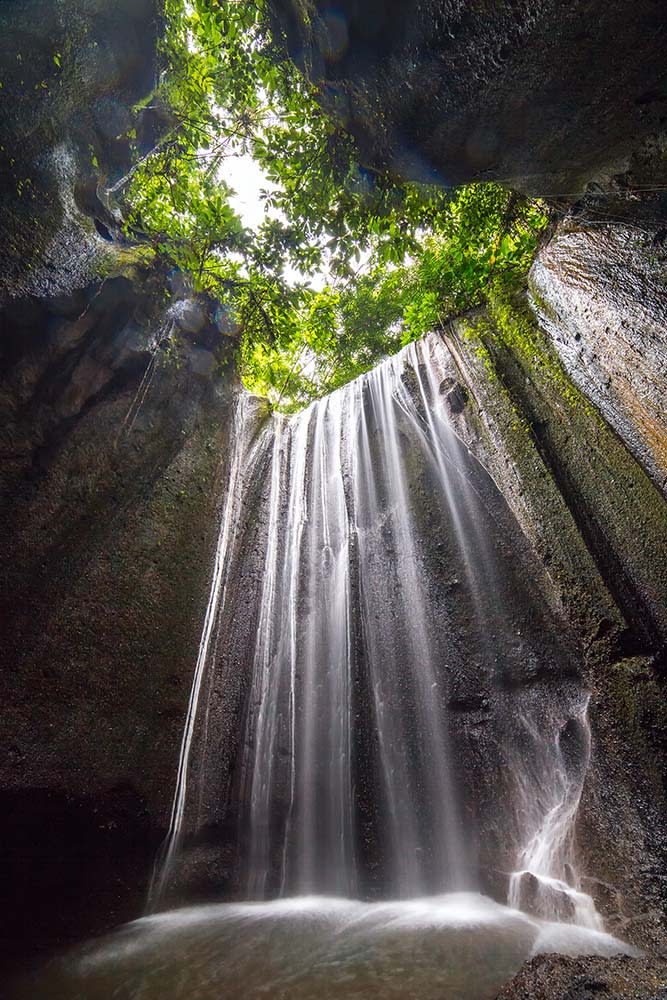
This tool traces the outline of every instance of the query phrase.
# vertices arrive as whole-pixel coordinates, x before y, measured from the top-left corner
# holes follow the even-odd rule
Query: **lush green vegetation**
[[[439,324],[448,316],[484,302],[492,286],[523,281],[546,219],[542,208],[494,185],[468,186],[456,192],[400,182],[365,169],[358,161],[352,140],[318,106],[314,89],[284,57],[270,36],[263,0],[166,0],[167,28],[163,44],[164,71],[152,104],[167,124],[159,146],[136,165],[124,191],[128,235],[145,240],[167,268],[179,267],[194,290],[216,296],[241,327],[241,370],[246,385],[284,409],[295,409],[365,371],[384,356]],[[266,222],[253,232],[245,229],[229,203],[230,191],[219,176],[226,156],[251,155],[267,176]]]

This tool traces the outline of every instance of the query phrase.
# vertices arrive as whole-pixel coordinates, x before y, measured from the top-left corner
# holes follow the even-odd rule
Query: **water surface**
[[[55,961],[13,990],[11,1000],[240,1000],[469,1000],[490,1000],[528,957],[543,952],[607,955],[631,951],[609,935],[591,929],[540,921],[475,893],[452,893],[439,896],[378,903],[327,897],[297,897],[262,903],[216,904],[185,908],[142,918]]]

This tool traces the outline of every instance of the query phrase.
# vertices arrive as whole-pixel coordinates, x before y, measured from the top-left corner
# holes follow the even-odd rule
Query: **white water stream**
[[[480,525],[485,511],[461,457],[465,450],[451,428],[438,390],[449,358],[440,340],[432,335],[294,417],[273,419],[266,540],[240,788],[248,832],[243,866],[247,898],[325,892],[352,897],[359,891],[355,726],[359,677],[363,675],[366,725],[372,726],[371,751],[377,782],[377,826],[383,830],[384,895],[399,899],[475,887],[455,773],[462,763],[453,760],[446,704],[448,679],[440,663],[447,650],[449,623],[434,620],[432,587],[416,522],[413,479],[425,476],[446,515],[476,617],[482,616],[482,589],[492,587],[498,571]],[[590,747],[583,694],[567,719],[555,720],[550,732],[528,702],[516,699],[517,724],[531,745],[530,760],[509,759],[516,801],[507,804],[521,827],[516,869],[509,882],[509,904],[552,918],[602,929],[592,901],[577,886],[572,834]],[[240,395],[215,563],[181,750],[170,832],[151,891],[154,904],[177,859],[186,809],[189,761],[215,620],[225,598],[230,558],[248,477],[268,439],[247,441],[247,398]],[[579,727],[579,759],[573,768],[559,744],[563,727]]]

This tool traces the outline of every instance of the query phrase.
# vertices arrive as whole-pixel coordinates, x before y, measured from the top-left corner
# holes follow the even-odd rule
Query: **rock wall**
[[[590,958],[569,958],[557,955],[541,955],[527,963],[522,970],[499,994],[497,1000],[525,1000],[529,997],[533,1000],[591,1000],[601,996],[608,1000],[662,1000],[667,990],[667,977],[664,963],[651,959],[633,959],[626,956],[612,959]]]
[[[155,853],[167,827],[179,746],[209,584],[237,385],[226,364],[232,345],[213,327],[207,302],[164,302],[164,276],[135,272],[102,281],[66,297],[14,300],[2,313],[5,376],[0,393],[3,415],[2,545],[6,556],[1,599],[6,672],[0,779],[6,819],[4,840],[8,926],[3,933],[4,948],[20,959],[19,941],[32,949],[62,944],[140,913]],[[573,638],[571,672],[579,673],[583,654],[596,744],[579,817],[579,850],[587,883],[613,930],[649,948],[664,935],[666,844],[664,672],[667,624],[666,567],[654,554],[667,550],[665,497],[630,448],[591,402],[571,381],[557,354],[553,326],[539,322],[525,294],[458,321],[442,332],[453,359],[441,388],[458,434],[491,475],[523,531],[538,568],[553,603],[553,616]],[[207,774],[199,818],[187,845],[187,895],[235,891],[235,814],[220,804],[232,801],[248,678],[243,652],[253,626],[264,525],[261,514],[268,486],[260,468],[244,524],[234,613],[221,620],[218,638],[228,669],[213,674],[207,697],[209,729],[217,739],[196,751]],[[485,703],[465,677],[456,737],[483,774]],[[491,828],[480,860],[484,869],[502,839]],[[505,550],[516,527],[508,510],[497,544]],[[479,785],[492,798],[502,773]],[[527,668],[520,687],[545,682]],[[547,666],[567,676],[567,663]],[[256,404],[257,427],[267,414]]]
[[[156,848],[166,830],[182,728],[206,598],[237,383],[223,364],[228,354],[212,326],[164,315],[165,276],[134,273],[98,280],[114,221],[99,192],[128,167],[127,110],[150,91],[155,74],[156,6],[148,2],[14,0],[0,11],[3,94],[9,109],[0,130],[3,230],[0,258],[2,314],[2,644],[4,665],[0,773],[3,825],[4,925],[0,938],[6,961],[79,938],[140,913]],[[444,390],[460,436],[493,476],[548,575],[558,609],[585,648],[595,746],[579,819],[579,848],[590,885],[613,930],[649,948],[662,940],[667,899],[667,721],[664,686],[667,630],[665,452],[665,247],[661,202],[643,190],[665,184],[665,107],[664,12],[660,0],[599,5],[542,3],[343,4],[319,19],[311,36],[288,2],[274,1],[293,53],[324,86],[326,100],[360,141],[366,164],[441,182],[495,177],[540,195],[614,192],[603,213],[566,222],[541,250],[531,277],[532,298],[499,303],[442,331],[454,359]],[[218,678],[211,696],[221,737],[220,787],[228,789],[243,706],[242,663],[237,674]],[[157,124],[147,121],[141,142],[150,143]],[[202,838],[205,857],[217,830]]]
[[[104,189],[126,173],[132,163],[132,141],[141,154],[155,141],[155,112],[146,109],[135,115],[132,108],[151,93],[156,81],[160,0],[119,0],[111,5],[104,0],[15,0],[0,7],[0,70],[2,81],[3,116],[0,125],[0,212],[2,216],[2,239],[0,243],[0,304],[15,296],[30,294],[46,297],[81,287],[92,279],[100,259],[109,249],[108,242],[116,220],[105,203]]]
[[[3,708],[1,780],[3,812],[2,871],[5,907],[0,934],[0,962],[20,960],[22,953],[66,941],[139,912],[154,849],[166,825],[183,710],[215,522],[216,488],[226,445],[234,380],[197,377],[197,347],[167,339],[164,276],[124,272],[118,249],[109,242],[116,222],[105,202],[104,189],[128,171],[132,161],[131,138],[144,152],[155,138],[148,111],[132,112],[155,86],[161,4],[150,0],[110,4],[94,0],[15,0],[0,9],[0,63],[4,109],[0,130],[2,240],[0,244],[0,379],[1,443]]]
[[[452,373],[442,386],[461,435],[491,473],[550,575],[556,597],[586,651],[595,747],[579,821],[580,848],[595,893],[611,927],[643,945],[656,946],[664,932],[667,859],[665,838],[667,761],[664,696],[667,661],[667,507],[665,503],[665,216],[667,63],[662,5],[655,2],[594,4],[438,2],[422,4],[304,4],[291,0],[273,0],[272,9],[289,54],[317,85],[321,101],[357,139],[363,166],[439,183],[496,179],[518,190],[550,199],[567,216],[542,246],[530,277],[530,292],[448,325],[442,333],[453,354]]]
[[[667,495],[667,366],[665,362],[665,332],[667,328],[667,231],[659,224],[642,221],[628,224],[608,222],[604,217],[591,224],[591,220],[567,220],[539,253],[531,271],[531,294],[543,328],[549,335],[568,376],[582,390],[650,474],[657,487]]]
[[[388,169],[402,177],[451,184],[472,180],[500,180],[519,190],[541,195],[577,195],[593,180],[598,186],[642,163],[665,132],[666,69],[663,6],[660,0],[640,0],[629,8],[625,0],[611,0],[603,5],[586,0],[563,4],[553,0],[446,0],[375,2],[305,3],[300,0],[272,0],[272,9],[291,56],[317,85],[322,101],[357,140],[365,166]],[[664,150],[661,171],[653,177],[664,178]]]
[[[0,780],[3,819],[2,860],[5,905],[0,941],[4,957],[18,958],[23,950],[67,941],[141,913],[153,859],[168,824],[181,736],[208,589],[237,385],[229,360],[230,344],[209,324],[186,336],[174,320],[191,310],[164,310],[164,278],[146,273],[106,280],[63,298],[13,302],[2,314],[5,376],[0,384],[3,466],[0,498],[3,562],[0,595],[1,640],[4,666]]]
[[[452,378],[465,388],[466,405],[452,416],[462,436],[491,472],[548,570],[555,593],[584,647],[592,696],[590,711],[595,747],[579,816],[579,850],[592,892],[613,929],[644,947],[658,943],[664,933],[666,843],[664,833],[667,819],[664,686],[667,645],[667,583],[665,562],[656,554],[667,551],[667,504],[646,471],[587,398],[570,383],[547,332],[538,323],[526,297],[496,304],[489,311],[452,324],[443,333],[455,359]]]

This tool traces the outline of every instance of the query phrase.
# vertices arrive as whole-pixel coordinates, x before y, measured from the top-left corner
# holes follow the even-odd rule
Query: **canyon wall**
[[[363,166],[387,169],[398,176],[450,185],[473,180],[496,180],[530,194],[576,196],[593,182],[598,189],[616,187],[622,174],[643,171],[647,183],[647,161],[657,154],[662,164],[653,177],[664,180],[666,82],[664,10],[660,0],[638,0],[630,9],[624,0],[611,0],[603,5],[586,0],[563,4],[555,0],[446,0],[371,2],[344,0],[336,5],[298,0],[271,0],[277,30],[292,58],[316,84],[321,101],[357,140]]]
[[[228,358],[231,348],[211,325],[194,336],[181,330],[164,304],[164,279],[137,273],[102,281],[65,297],[13,301],[2,314],[4,343],[13,345],[0,390],[3,419],[1,628],[3,656],[2,790],[5,918],[3,945],[11,954],[32,940],[61,941],[140,913],[155,852],[167,829],[184,716],[207,596],[238,383]]]
[[[87,935],[140,913],[156,849],[167,828],[183,722],[207,597],[238,382],[228,362],[232,347],[215,328],[207,302],[175,308],[182,294],[165,276],[126,266],[111,214],[98,193],[127,166],[122,110],[151,90],[158,23],[150,5],[49,4],[25,1],[3,7],[3,64],[12,63],[8,95],[17,98],[1,134],[11,182],[3,187],[2,330],[2,597],[3,701],[1,784],[5,918],[1,944],[7,961]],[[666,249],[663,194],[665,149],[664,28],[660,4],[642,0],[628,17],[626,4],[573,4],[565,17],[555,4],[500,4],[486,21],[487,4],[428,4],[412,19],[412,5],[399,5],[393,18],[359,8],[305,45],[301,26],[276,3],[294,55],[327,79],[327,102],[359,138],[370,167],[388,165],[398,174],[444,180],[501,178],[532,194],[573,196],[558,203],[567,217],[543,243],[526,291],[440,330],[452,354],[451,375],[441,387],[458,433],[498,486],[547,578],[554,606],[576,638],[592,693],[593,758],[580,811],[577,841],[589,884],[613,931],[651,948],[662,938],[667,897],[667,719],[664,687],[667,629],[665,385]],[[219,786],[229,789],[240,731],[247,663],[212,693],[221,725]],[[396,45],[401,31],[409,43],[413,69]],[[247,525],[250,549],[263,525]],[[147,144],[160,124],[146,121]]]
[[[667,651],[667,514],[665,478],[666,212],[667,72],[664,13],[657,2],[591,4],[454,2],[417,4],[311,4],[273,0],[274,19],[288,53],[317,86],[320,101],[358,141],[362,167],[443,184],[495,179],[525,193],[546,198],[560,220],[542,244],[525,291],[484,311],[449,323],[441,332],[453,354],[452,376],[443,387],[460,434],[494,477],[548,572],[557,597],[587,654],[595,751],[579,818],[579,842],[594,891],[613,928],[641,943],[656,943],[664,933],[667,811],[664,688]]]
[[[592,699],[589,709],[594,739],[593,754],[578,820],[578,846],[591,891],[612,928],[645,946],[663,936],[665,848],[665,735],[664,684],[667,617],[665,563],[659,554],[667,550],[667,516],[664,496],[612,426],[567,377],[547,331],[540,324],[526,294],[512,302],[498,303],[489,312],[452,323],[443,333],[453,355],[452,381],[465,404],[453,417],[460,434],[488,468],[547,569],[554,592],[583,647]]]

